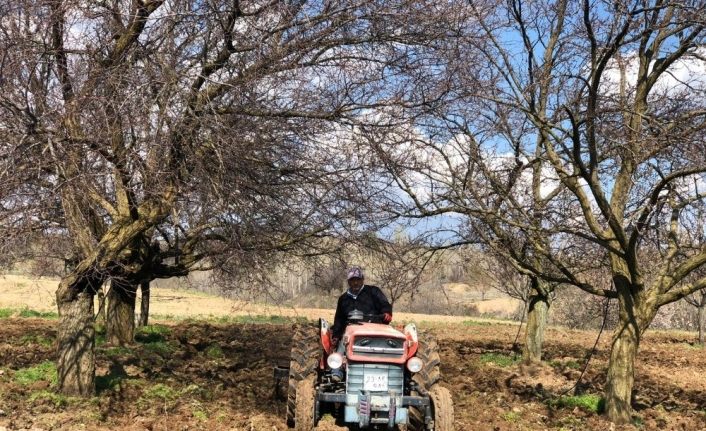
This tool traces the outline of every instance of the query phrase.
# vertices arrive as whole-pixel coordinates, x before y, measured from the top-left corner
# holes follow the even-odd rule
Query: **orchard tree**
[[[706,98],[705,5],[700,2],[626,1],[511,1],[492,4],[470,1],[471,18],[464,29],[467,42],[448,54],[436,69],[445,72],[436,82],[453,84],[443,103],[395,116],[396,132],[369,127],[364,137],[376,148],[406,198],[388,204],[392,212],[413,217],[446,217],[465,220],[447,242],[460,244],[479,238],[486,246],[507,258],[518,271],[535,279],[538,295],[545,295],[544,283],[560,283],[575,286],[589,293],[619,300],[619,322],[613,334],[605,391],[606,413],[612,421],[624,423],[631,420],[636,355],[642,338],[659,308],[706,287],[706,280],[695,272],[706,263],[703,225],[696,222],[695,214],[706,198]],[[601,270],[609,275],[610,284],[595,284]]]
[[[214,269],[226,274],[240,273],[277,253],[306,248],[317,239],[351,229],[373,228],[364,211],[376,202],[365,182],[373,168],[351,148],[339,144],[334,133],[352,117],[396,95],[401,80],[387,79],[395,70],[391,62],[406,55],[407,44],[442,31],[446,26],[409,25],[403,17],[411,11],[420,17],[433,16],[422,2],[345,1],[231,1],[147,0],[94,2],[21,0],[0,5],[0,128],[3,138],[0,148],[0,235],[3,251],[31,236],[57,235],[71,240],[71,263],[55,294],[59,311],[58,352],[59,391],[69,394],[90,395],[94,392],[94,292],[111,279],[110,311],[114,334],[120,342],[130,342],[136,285],[161,277],[182,276],[196,269]],[[350,197],[360,197],[365,206],[352,203]]]
[[[704,310],[706,307],[706,293],[703,289],[691,295],[684,298],[687,303],[697,309],[696,325],[698,332],[698,342],[702,347],[704,344]]]

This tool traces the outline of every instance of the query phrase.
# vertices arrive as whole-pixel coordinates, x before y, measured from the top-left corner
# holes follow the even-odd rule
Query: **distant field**
[[[321,317],[333,320],[334,309],[301,308],[273,305],[247,303],[215,296],[192,290],[159,287],[152,289],[150,311],[156,319],[167,317],[178,318],[206,318],[234,316],[278,316],[313,319]],[[0,308],[17,310],[25,308],[40,311],[56,311],[55,291],[60,280],[52,278],[33,278],[17,275],[0,275]],[[459,323],[468,320],[469,316],[449,316],[402,313],[395,312],[395,321],[420,321]],[[516,309],[517,304],[514,300],[506,298],[496,298],[475,303],[481,313],[486,313]]]

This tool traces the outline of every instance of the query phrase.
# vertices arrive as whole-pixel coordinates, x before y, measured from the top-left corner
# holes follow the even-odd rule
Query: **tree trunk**
[[[102,286],[96,293],[98,301],[98,308],[97,313],[95,319],[95,323],[101,325],[105,323],[105,312],[106,294]]]
[[[140,286],[142,296],[141,297],[141,305],[139,323],[139,327],[147,326],[149,317],[150,293],[150,281],[143,281]]]
[[[549,295],[546,289],[539,285],[540,281],[536,279],[532,281],[534,287],[530,296],[529,301],[525,339],[522,355],[523,362],[527,364],[541,362],[542,354],[542,347],[550,303],[551,303]]]
[[[698,328],[698,340],[699,344],[703,346],[704,344],[704,305],[700,305],[697,310]]]
[[[630,423],[632,410],[631,404],[634,381],[634,364],[639,346],[640,335],[638,326],[631,322],[622,322],[623,318],[613,336],[605,393],[606,414],[611,421],[620,424]]]
[[[94,349],[95,337],[93,292],[87,289],[80,289],[79,293],[63,299],[61,294],[69,289],[62,282],[57,293],[57,301],[60,320],[58,331],[58,358],[57,362],[58,382],[58,391],[64,394],[88,397],[93,395],[95,390],[95,372]]]
[[[619,324],[613,335],[605,389],[605,402],[606,414],[611,421],[617,424],[625,424],[630,422],[632,418],[632,394],[634,383],[635,360],[638,352],[641,338],[644,332],[648,327],[657,311],[654,298],[649,297],[650,293],[645,291],[642,286],[632,284],[623,277],[619,276],[614,278],[614,284],[617,290],[620,308],[619,313]]]
[[[120,346],[131,344],[134,339],[135,317],[136,290],[135,286],[122,280],[113,279],[111,283],[111,288],[107,296],[106,337],[109,344]]]

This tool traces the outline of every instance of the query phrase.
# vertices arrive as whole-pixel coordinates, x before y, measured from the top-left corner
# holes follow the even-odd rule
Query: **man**
[[[348,287],[347,291],[340,296],[338,301],[332,329],[333,340],[335,344],[340,340],[347,324],[347,319],[350,312],[354,310],[360,310],[363,314],[374,315],[381,315],[383,323],[389,323],[392,319],[392,306],[389,302],[384,294],[379,287],[364,284],[364,274],[360,267],[354,266],[349,269],[347,273],[347,279]],[[342,342],[338,350],[343,351]]]

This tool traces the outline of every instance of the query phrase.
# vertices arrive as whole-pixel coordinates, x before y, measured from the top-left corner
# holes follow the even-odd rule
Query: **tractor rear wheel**
[[[310,431],[314,430],[315,422],[314,414],[315,390],[316,377],[311,375],[298,383],[296,395],[295,416],[295,431]]]
[[[318,328],[312,325],[301,325],[296,328],[292,341],[287,396],[287,424],[291,428],[297,425],[297,430],[299,429],[298,425],[299,419],[296,415],[298,384],[309,377],[315,375],[321,351]]]

